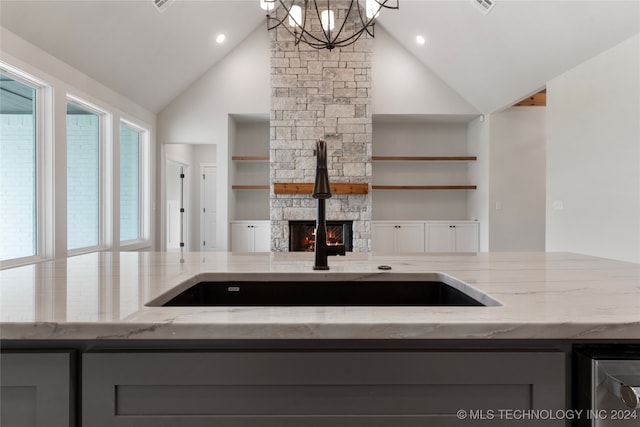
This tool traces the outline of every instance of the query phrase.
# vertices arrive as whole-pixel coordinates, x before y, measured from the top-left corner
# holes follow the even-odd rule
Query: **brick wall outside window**
[[[68,240],[67,245],[68,249],[74,249],[95,246],[99,244],[100,196],[99,171],[99,143],[100,139],[99,116],[92,114],[83,115],[67,115],[67,234]]]
[[[35,164],[36,160],[35,131],[34,116],[27,114],[1,114],[0,120],[0,260],[11,259],[36,255],[36,169]]]

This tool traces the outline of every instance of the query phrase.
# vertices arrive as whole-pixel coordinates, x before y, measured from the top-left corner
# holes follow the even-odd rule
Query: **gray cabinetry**
[[[0,419],[0,426],[5,427],[67,427],[75,425],[73,416],[74,410],[72,395],[72,386],[71,353],[65,352],[55,353],[0,353],[1,384],[0,395],[1,414]]]
[[[399,426],[456,426],[483,425],[484,421],[461,419],[456,415],[458,410],[521,409],[565,409],[565,355],[559,352],[379,352],[373,351],[351,352],[312,351],[304,352],[262,352],[174,352],[88,353],[83,355],[83,425],[100,426],[251,426]],[[536,423],[495,419],[485,422],[493,427],[531,425]],[[561,421],[549,421],[545,426],[564,425]]]

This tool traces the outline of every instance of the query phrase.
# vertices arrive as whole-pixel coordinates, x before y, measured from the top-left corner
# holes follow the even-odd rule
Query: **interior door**
[[[216,197],[217,173],[217,169],[215,165],[201,165],[201,251],[212,251],[217,249],[216,223],[217,214]]]
[[[186,212],[190,211],[186,207],[188,201],[187,194],[188,189],[187,174],[187,165],[168,159],[166,161],[166,180],[165,184],[166,206],[166,251],[176,251],[186,246],[187,228],[187,219]]]
[[[167,236],[166,243],[166,247],[168,251],[179,249],[181,241],[180,236],[180,214],[181,204],[179,200],[167,200],[166,225],[167,225],[166,236]]]

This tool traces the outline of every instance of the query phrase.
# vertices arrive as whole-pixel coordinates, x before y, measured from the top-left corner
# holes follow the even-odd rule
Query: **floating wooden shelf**
[[[474,185],[470,185],[456,186],[457,185],[449,186],[440,186],[442,185],[434,186],[409,186],[403,185],[399,186],[393,185],[373,185],[371,189],[378,190],[474,190],[478,187]]]
[[[232,189],[235,190],[267,190],[270,188],[269,185],[232,185]]]
[[[372,156],[372,161],[473,161],[477,160],[477,156],[430,156],[426,157],[422,156]]]
[[[269,156],[232,156],[232,160],[237,161],[267,161],[270,159]]]
[[[311,194],[313,191],[313,183],[274,183],[274,194]],[[332,194],[368,194],[368,184],[364,183],[331,183],[331,190]]]

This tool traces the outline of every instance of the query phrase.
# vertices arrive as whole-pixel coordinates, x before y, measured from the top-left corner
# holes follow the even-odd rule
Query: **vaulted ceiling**
[[[501,109],[543,88],[548,80],[640,32],[640,0],[534,0],[495,0],[495,7],[486,16],[469,0],[401,0],[399,11],[383,11],[378,22],[388,33],[478,110],[486,114]],[[265,27],[264,13],[256,0],[176,0],[163,14],[157,11],[152,0],[41,0],[0,0],[0,25],[151,111],[158,112],[258,27]],[[226,33],[227,41],[219,46],[214,40],[219,33]],[[422,47],[414,42],[419,33],[428,41]]]

